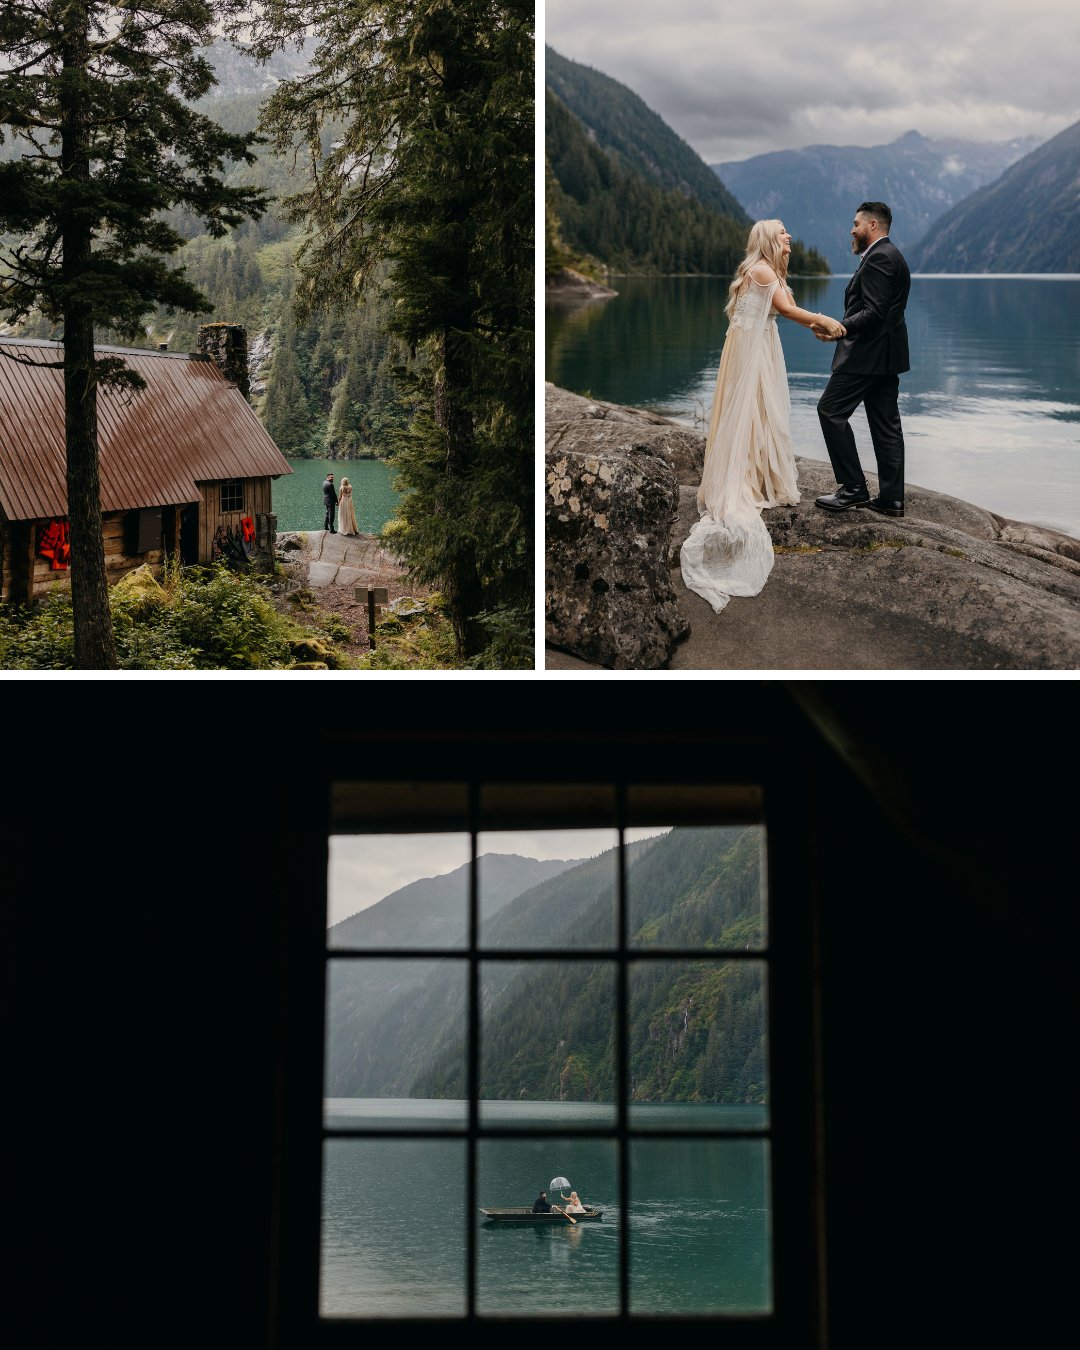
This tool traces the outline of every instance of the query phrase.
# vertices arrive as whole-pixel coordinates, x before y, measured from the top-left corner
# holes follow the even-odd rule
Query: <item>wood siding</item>
[[[129,512],[111,512],[103,514],[102,529],[107,581],[112,584],[145,562],[157,568],[164,562],[165,550],[175,551],[179,534],[179,515],[182,510],[198,511],[199,563],[210,563],[214,532],[219,524],[238,531],[243,515],[254,517],[271,511],[271,477],[244,479],[244,510],[221,513],[221,482],[199,484],[203,494],[200,504],[183,508],[168,506],[162,507],[163,545],[142,554],[128,553],[131,520]],[[58,585],[67,585],[70,571],[53,571],[49,560],[37,555],[37,539],[44,520],[8,522],[0,518],[0,550],[2,554],[2,587],[0,598],[17,602],[42,598]]]
[[[71,569],[54,571],[49,560],[36,553],[39,530],[45,521],[2,523],[3,540],[2,598],[19,603],[43,598],[58,586],[68,585]],[[112,585],[124,575],[145,563],[157,568],[164,562],[164,547],[159,547],[140,554],[132,554],[127,551],[130,522],[128,512],[116,512],[103,515],[102,532],[107,582]],[[164,539],[175,538],[175,508],[162,508]]]
[[[239,531],[241,518],[246,514],[254,519],[256,515],[271,511],[271,477],[244,479],[244,509],[239,511],[221,512],[222,482],[208,482],[199,484],[202,495],[199,511],[199,562],[204,563],[211,562],[213,537],[219,525]]]

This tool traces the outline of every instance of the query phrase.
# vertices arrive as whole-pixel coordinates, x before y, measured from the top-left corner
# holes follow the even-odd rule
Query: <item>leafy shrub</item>
[[[348,629],[339,618],[302,627],[276,609],[268,591],[268,579],[232,572],[224,566],[181,568],[171,563],[164,570],[160,591],[151,592],[118,586],[109,593],[119,664],[123,669],[230,670],[289,668],[296,660],[295,645],[316,642],[328,667],[352,664],[333,649]],[[75,662],[70,592],[65,589],[28,608],[0,607],[0,667],[11,669],[71,669]]]

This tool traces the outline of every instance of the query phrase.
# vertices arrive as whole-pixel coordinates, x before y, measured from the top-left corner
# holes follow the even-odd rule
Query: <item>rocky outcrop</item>
[[[669,453],[640,430],[657,430],[630,418],[613,419],[594,437],[585,408],[596,406],[569,394],[561,406],[568,420],[547,419],[546,563],[547,583],[546,619],[548,640],[595,664],[618,669],[656,668],[666,662],[688,626],[677,602],[673,577],[670,569],[672,529],[679,507],[678,484]]]
[[[1039,526],[1008,520],[969,503],[916,486],[909,486],[904,519],[883,518],[865,510],[834,516],[814,507],[814,497],[836,486],[828,463],[798,458],[801,504],[763,512],[776,552],[775,568],[760,596],[735,599],[717,616],[705,601],[683,587],[677,564],[679,547],[697,516],[694,498],[703,452],[703,438],[658,416],[573,396],[548,386],[548,435],[561,455],[619,453],[620,446],[645,445],[668,465],[679,486],[674,520],[667,506],[641,500],[637,527],[648,530],[647,513],[671,523],[667,547],[675,603],[692,631],[661,663],[672,669],[899,670],[1051,670],[1080,668],[1080,540]],[[587,656],[579,642],[565,634],[550,637],[549,668],[615,664],[595,655]],[[549,592],[560,588],[570,562],[564,557],[548,579]],[[641,617],[620,612],[618,619],[632,625]]]
[[[598,299],[615,297],[618,292],[586,276],[573,268],[565,267],[546,275],[545,284],[546,293],[549,298],[564,299]]]

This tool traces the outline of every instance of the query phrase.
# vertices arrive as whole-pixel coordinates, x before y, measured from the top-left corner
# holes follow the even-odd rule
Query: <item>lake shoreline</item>
[[[907,310],[913,368],[900,377],[900,411],[906,438],[906,480],[977,505],[999,516],[1080,537],[1080,397],[1075,378],[1075,308],[1080,275],[1064,280],[1047,273],[1016,278],[980,274],[914,278]],[[721,278],[633,276],[619,282],[620,296],[579,312],[553,301],[547,308],[546,379],[557,386],[618,405],[652,411],[689,427],[706,423],[726,329],[727,286]],[[832,352],[801,327],[785,321],[779,324],[791,400],[791,431],[796,455],[827,462],[816,406],[829,377]],[[792,279],[797,303],[812,309],[842,315],[846,276]],[[851,420],[861,461],[868,473],[876,469],[864,411]]]
[[[863,510],[834,515],[814,507],[815,496],[835,488],[831,467],[796,457],[801,502],[761,513],[776,554],[773,569],[760,595],[735,599],[718,615],[682,582],[678,553],[694,521],[705,439],[649,411],[583,398],[548,384],[546,391],[548,489],[546,578],[548,669],[797,670],[1074,670],[1080,667],[1080,540],[980,509],[963,499],[909,485],[904,518],[885,518]],[[868,474],[872,494],[878,481]]]

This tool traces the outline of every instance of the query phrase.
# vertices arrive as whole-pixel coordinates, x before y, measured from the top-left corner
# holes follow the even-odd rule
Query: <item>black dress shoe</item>
[[[834,493],[817,497],[815,501],[816,505],[828,511],[839,512],[850,510],[868,504],[870,500],[869,491],[865,486],[857,487],[850,487],[841,485]]]
[[[875,497],[864,503],[867,508],[884,515],[895,517],[904,517],[904,506],[903,501],[887,500],[880,497]]]

